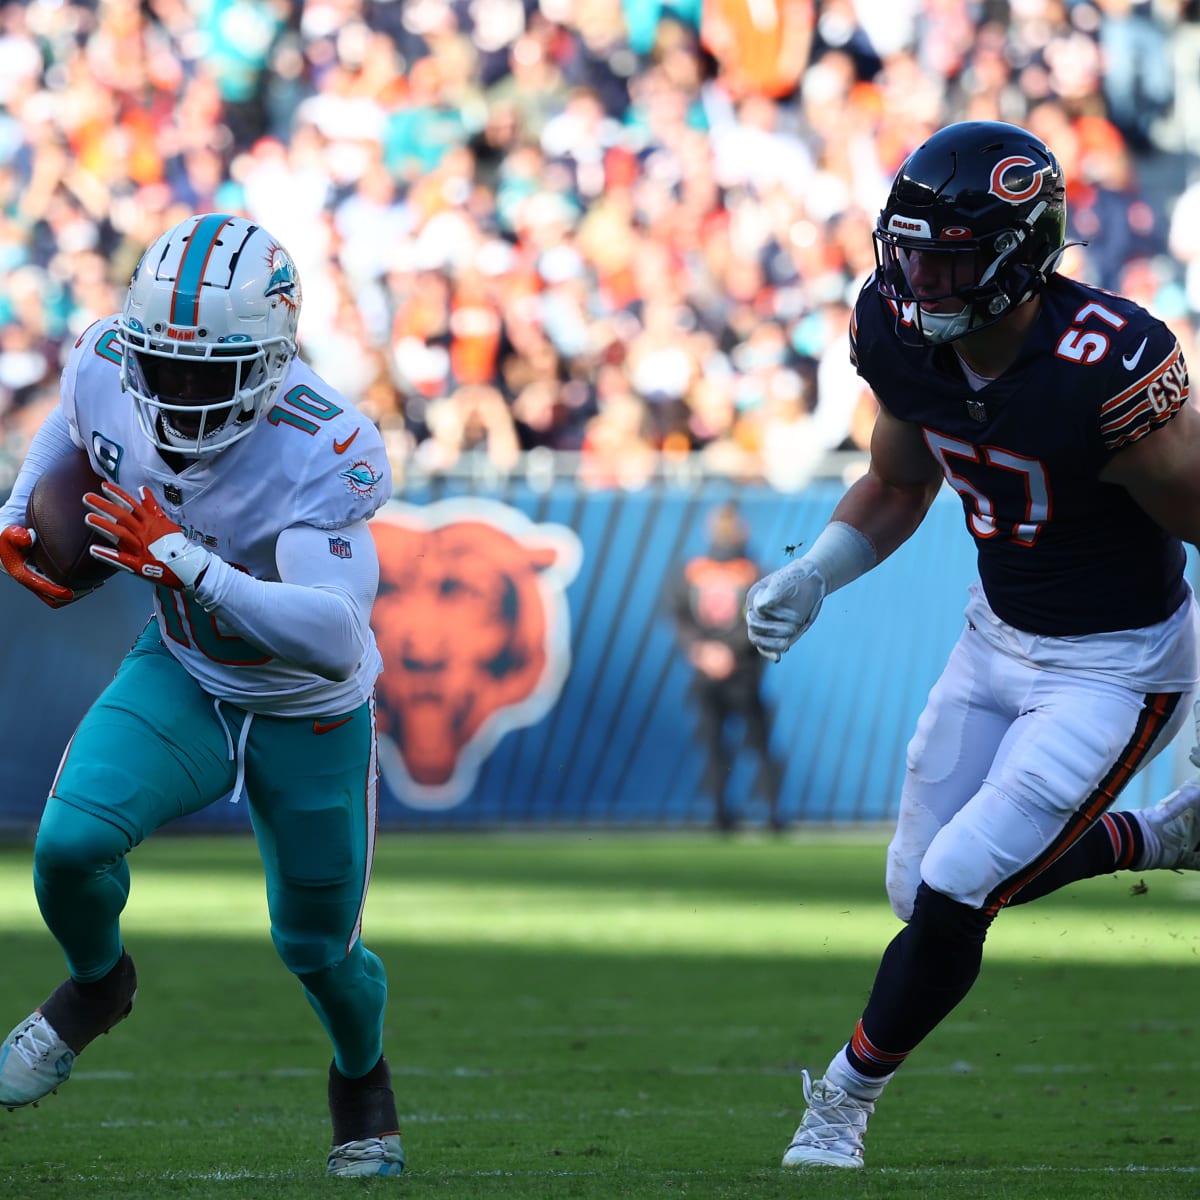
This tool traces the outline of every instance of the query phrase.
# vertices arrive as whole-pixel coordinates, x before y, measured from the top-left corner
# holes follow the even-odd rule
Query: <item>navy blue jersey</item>
[[[1067,636],[1142,627],[1163,621],[1185,600],[1185,548],[1142,510],[1124,488],[1100,481],[1098,474],[1116,451],[1152,433],[1175,415],[1188,398],[1187,370],[1177,341],[1166,326],[1130,300],[1054,275],[1042,294],[1041,310],[1016,361],[998,378],[976,391],[968,384],[952,346],[911,346],[896,334],[896,311],[878,295],[872,277],[858,298],[851,324],[851,353],[858,370],[891,416],[921,426],[927,445],[963,502],[967,525],[977,545],[980,578],[990,606],[1007,624],[1036,635]]]

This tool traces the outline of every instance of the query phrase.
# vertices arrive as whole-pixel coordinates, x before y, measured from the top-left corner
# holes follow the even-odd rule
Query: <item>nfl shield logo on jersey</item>
[[[352,557],[351,543],[347,539],[340,537],[329,537],[329,543],[330,551],[333,555],[344,559],[348,559]]]

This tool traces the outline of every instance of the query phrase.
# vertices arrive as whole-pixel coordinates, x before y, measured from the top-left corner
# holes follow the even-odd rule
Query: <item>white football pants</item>
[[[1097,647],[1086,639],[1038,639],[1016,634],[1027,645],[1016,655],[997,647],[995,614],[980,609],[976,592],[968,624],[932,690],[909,745],[897,828],[887,855],[887,889],[892,908],[901,920],[909,920],[917,887],[922,879],[933,889],[974,908],[995,907],[1076,840],[1110,806],[1130,777],[1168,744],[1191,714],[1196,642],[1194,604],[1157,628],[1169,642],[1156,641],[1157,662],[1174,661],[1175,670],[1160,670],[1161,694],[1111,678],[1069,674],[1030,662],[1026,647],[1052,644],[1056,662],[1069,661],[1078,641],[1080,662],[1094,661]],[[1142,655],[1131,660],[1125,679],[1137,675],[1149,631],[1134,631],[1129,642]]]

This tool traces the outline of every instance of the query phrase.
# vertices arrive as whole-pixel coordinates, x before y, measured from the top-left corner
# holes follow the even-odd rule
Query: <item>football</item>
[[[88,552],[90,546],[97,542],[109,544],[84,523],[86,510],[82,497],[88,491],[99,492],[102,479],[93,469],[86,453],[79,450],[56,463],[37,480],[27,502],[26,525],[37,535],[29,560],[34,568],[56,583],[80,591],[95,587],[116,572],[119,568],[92,558]]]

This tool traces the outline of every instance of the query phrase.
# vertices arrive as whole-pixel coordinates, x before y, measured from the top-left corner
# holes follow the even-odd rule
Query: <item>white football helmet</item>
[[[296,334],[301,298],[299,275],[289,254],[265,229],[240,216],[202,213],[178,223],[150,246],[135,269],[119,321],[117,340],[122,352],[121,383],[134,399],[142,432],[159,449],[195,456],[215,454],[247,435],[265,412],[297,352]]]

